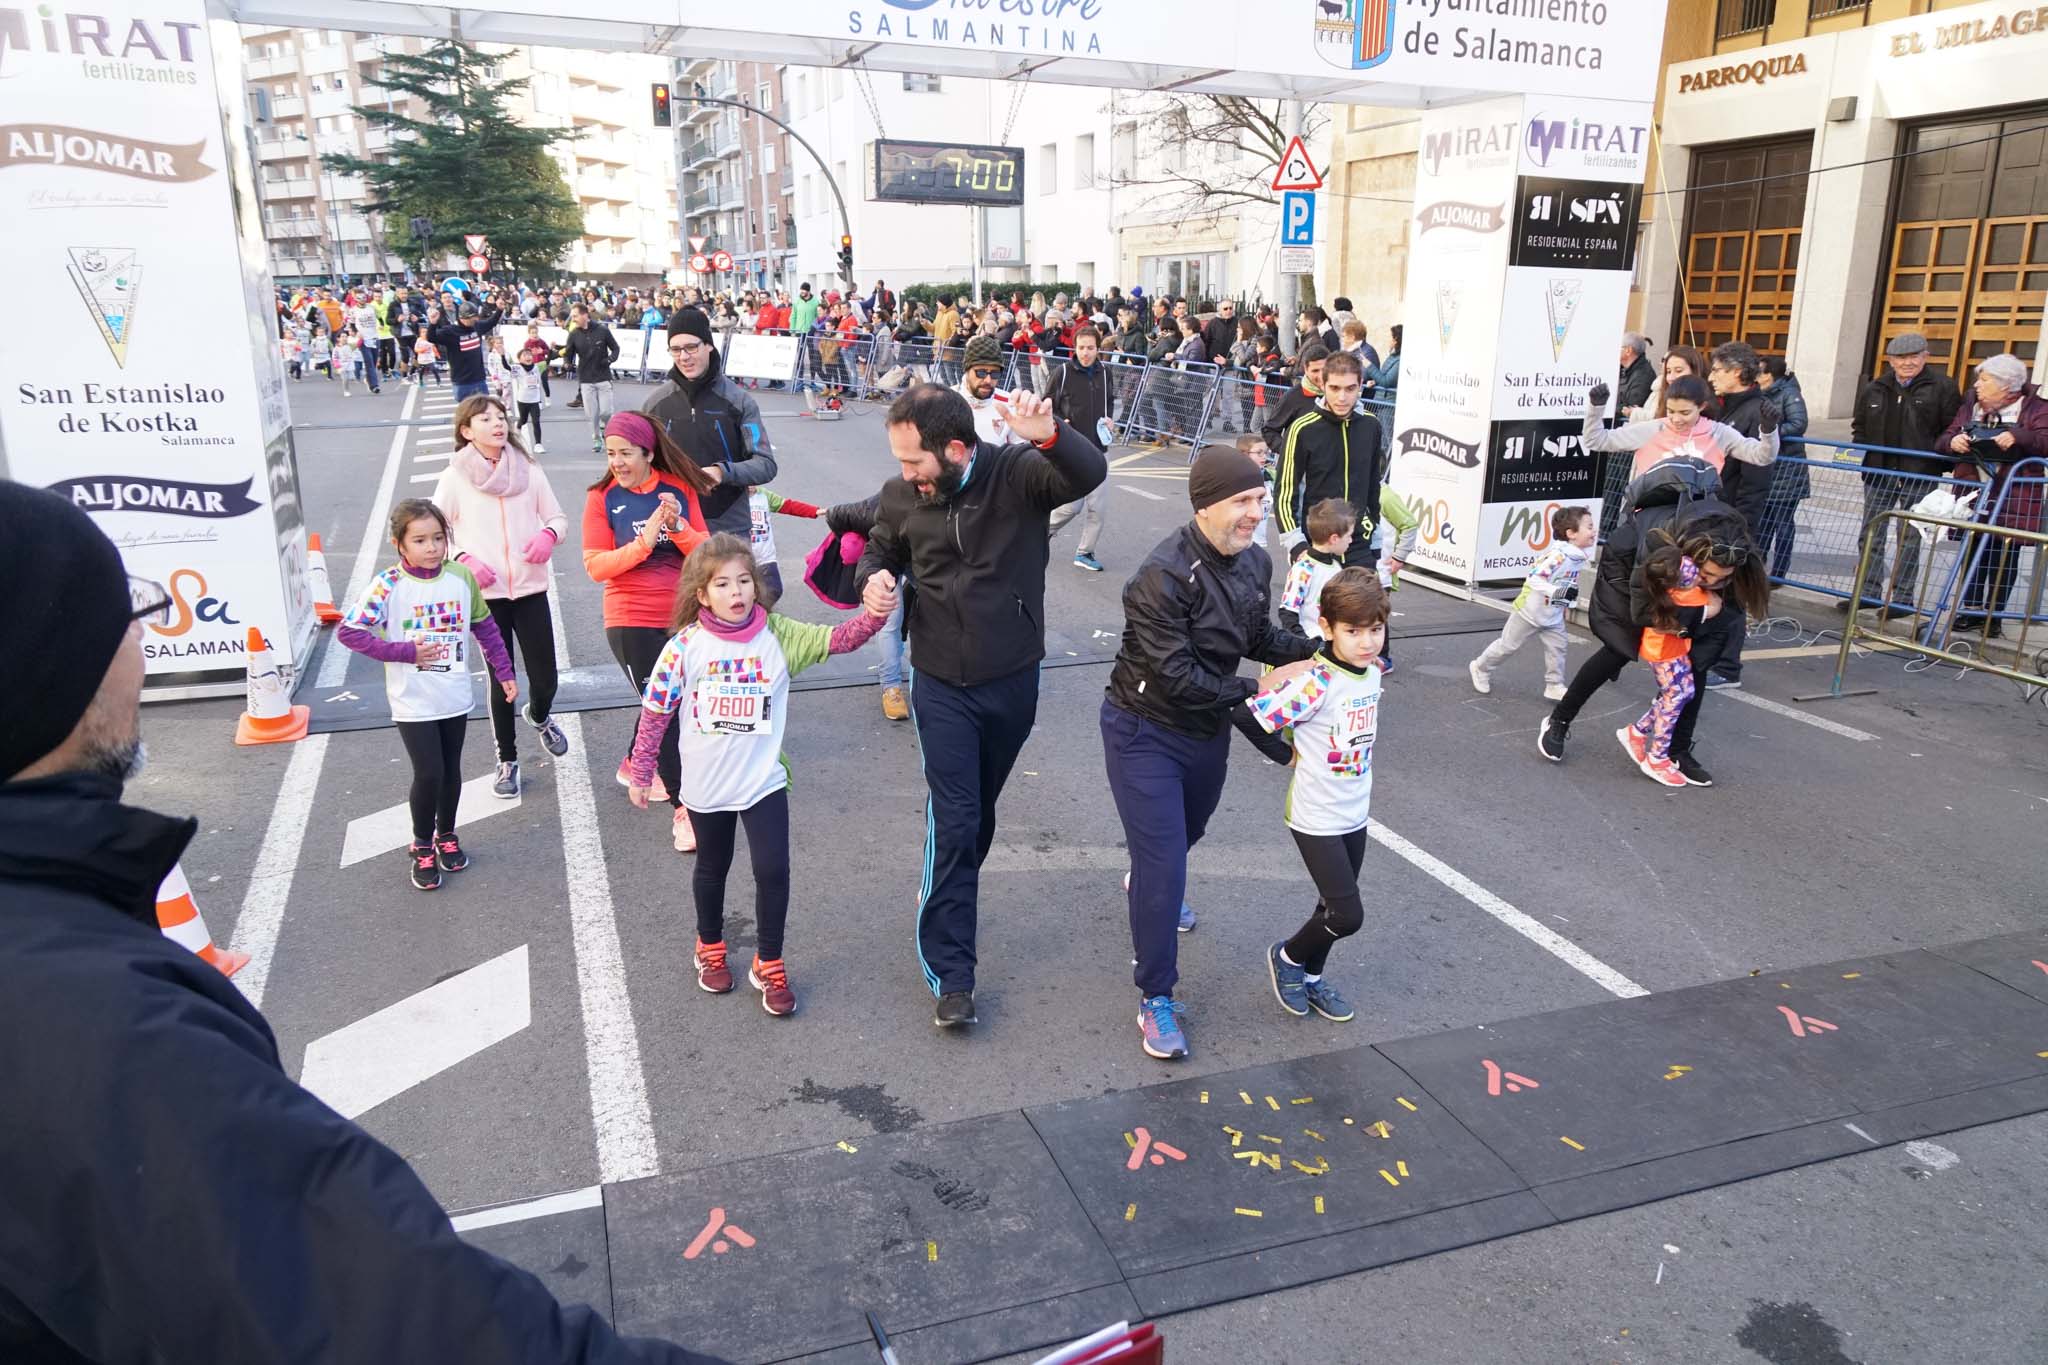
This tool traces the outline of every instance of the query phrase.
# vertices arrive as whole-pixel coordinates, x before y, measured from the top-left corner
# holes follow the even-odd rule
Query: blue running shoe
[[[1155,1058],[1169,1060],[1187,1057],[1189,1051],[1186,1038],[1177,1017],[1183,1008],[1169,996],[1152,996],[1144,999],[1137,1020],[1141,1033],[1141,1042],[1145,1052]]]
[[[1287,962],[1282,956],[1283,943],[1277,942],[1269,947],[1267,954],[1269,970],[1275,996],[1282,1008],[1292,1015],[1304,1017],[1311,1011],[1306,988],[1305,971],[1302,967]]]
[[[1305,997],[1309,1005],[1326,1019],[1337,1022],[1349,1021],[1354,1018],[1354,1009],[1326,978],[1320,980],[1304,982]]]
[[[1104,571],[1104,567],[1092,554],[1084,553],[1076,553],[1073,562],[1076,567],[1089,572],[1100,573]]]

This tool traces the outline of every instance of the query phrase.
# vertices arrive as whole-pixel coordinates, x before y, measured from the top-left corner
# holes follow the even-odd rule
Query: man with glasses
[[[750,488],[769,484],[777,475],[777,463],[758,406],[751,394],[724,376],[709,320],[699,308],[687,306],[678,309],[668,324],[668,345],[672,366],[663,385],[644,403],[641,411],[656,422],[717,484],[698,500],[709,532],[728,531],[747,539],[751,533]]]
[[[1006,408],[998,404],[995,394],[1006,367],[1004,350],[1000,341],[993,336],[977,335],[968,341],[964,349],[962,379],[955,389],[969,403],[978,439],[993,445],[1005,445],[1015,440],[1006,418]]]
[[[142,768],[143,622],[169,623],[170,595],[158,584],[128,577],[109,538],[64,497],[0,480],[0,580],[10,584],[0,628],[0,681],[10,699],[9,725],[0,728],[0,1072],[22,1097],[0,1112],[0,1183],[8,1205],[0,1252],[0,1356],[10,1361],[206,1361],[219,1365],[314,1359],[346,1365],[416,1360],[706,1365],[708,1358],[661,1342],[620,1339],[590,1307],[562,1307],[535,1277],[466,1244],[406,1161],[288,1078],[269,1024],[222,972],[159,932],[157,894],[198,825],[121,803],[123,783]]]

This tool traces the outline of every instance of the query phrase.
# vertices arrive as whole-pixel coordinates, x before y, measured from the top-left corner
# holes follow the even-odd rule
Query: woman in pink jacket
[[[458,405],[453,416],[457,448],[432,497],[450,523],[450,552],[473,574],[510,653],[524,656],[529,698],[522,712],[551,756],[567,754],[567,737],[549,713],[559,685],[549,598],[549,560],[566,533],[567,520],[541,466],[526,452],[511,428],[506,407],[495,397],[475,394]],[[496,689],[487,689],[498,758],[494,794],[509,800],[521,789],[512,704]]]

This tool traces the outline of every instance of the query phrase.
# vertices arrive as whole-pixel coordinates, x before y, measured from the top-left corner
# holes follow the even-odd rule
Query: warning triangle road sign
[[[1316,168],[1301,138],[1298,134],[1290,140],[1281,159],[1271,187],[1277,191],[1296,190],[1311,191],[1321,189],[1324,183],[1323,178]]]
[[[466,249],[471,254],[484,254],[487,249],[487,237],[483,234],[467,234],[464,238]]]
[[[700,236],[690,236],[688,240],[693,253],[701,253],[708,241],[708,237]]]

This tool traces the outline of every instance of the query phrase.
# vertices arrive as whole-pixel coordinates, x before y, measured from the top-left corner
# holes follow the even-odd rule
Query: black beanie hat
[[[707,343],[712,343],[714,339],[708,316],[695,306],[684,306],[671,317],[668,327],[668,336],[672,338],[680,334],[693,336]]]
[[[0,582],[9,585],[0,614],[0,694],[10,698],[8,722],[0,728],[0,782],[6,781],[59,746],[71,733],[93,699],[133,619],[127,575],[118,551],[101,529],[66,498],[18,483],[0,480]]]
[[[1264,486],[1264,473],[1247,456],[1231,446],[1212,444],[1199,450],[1191,467],[1188,486],[1191,503],[1196,511],[1238,495]]]

